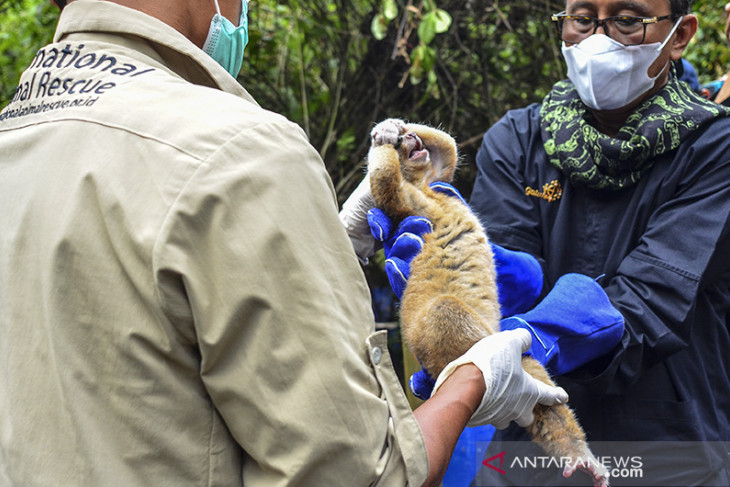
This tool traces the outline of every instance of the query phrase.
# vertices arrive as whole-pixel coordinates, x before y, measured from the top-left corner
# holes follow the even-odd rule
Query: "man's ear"
[[[688,14],[683,16],[682,20],[678,26],[675,32],[674,38],[671,42],[671,47],[670,56],[672,60],[677,61],[682,57],[684,51],[697,30],[698,26],[698,21],[696,16],[692,14]]]

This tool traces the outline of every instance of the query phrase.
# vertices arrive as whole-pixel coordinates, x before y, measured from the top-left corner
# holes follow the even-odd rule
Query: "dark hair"
[[[669,0],[671,9],[671,13],[674,18],[678,18],[681,16],[690,13],[692,0]]]

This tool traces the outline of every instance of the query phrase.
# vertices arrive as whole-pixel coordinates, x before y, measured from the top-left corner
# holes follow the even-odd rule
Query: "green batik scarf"
[[[614,138],[604,134],[590,124],[592,117],[591,111],[580,99],[572,83],[567,80],[556,83],[543,102],[540,113],[543,142],[550,161],[566,175],[572,185],[600,189],[620,190],[635,185],[644,173],[651,168],[657,156],[674,150],[688,136],[714,118],[730,115],[730,109],[706,100],[695,94],[687,84],[678,80],[672,67],[667,85],[632,113]]]

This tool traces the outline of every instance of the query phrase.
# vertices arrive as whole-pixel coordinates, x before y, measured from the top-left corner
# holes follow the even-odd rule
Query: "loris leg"
[[[527,429],[534,441],[542,446],[545,451],[556,458],[570,458],[572,462],[564,468],[563,476],[570,477],[577,468],[592,476],[595,487],[608,487],[608,471],[593,455],[587,445],[584,434],[576,419],[572,410],[567,405],[560,405],[548,407],[537,404],[534,410],[535,420]],[[546,383],[554,385],[548,374],[542,365],[530,357],[523,357],[523,368],[534,377]]]
[[[403,336],[410,349],[415,353],[428,373],[436,378],[447,364],[464,354],[473,344],[490,334],[483,321],[473,310],[456,297],[448,295],[437,295],[422,287],[428,287],[430,283],[421,279],[411,279],[404,295],[401,308],[401,323]],[[429,300],[427,296],[438,296]]]
[[[377,206],[392,218],[399,220],[413,214],[413,202],[407,193],[414,190],[409,183],[404,182],[401,174],[398,153],[392,145],[371,146],[368,156],[368,170],[372,195]]]
[[[377,206],[387,213],[390,217],[399,220],[408,216],[407,210],[408,206],[404,192],[404,182],[400,168],[399,154],[396,148],[400,143],[399,139],[405,132],[405,122],[399,119],[386,119],[376,125],[370,133],[372,145],[368,154],[368,170],[372,194]]]

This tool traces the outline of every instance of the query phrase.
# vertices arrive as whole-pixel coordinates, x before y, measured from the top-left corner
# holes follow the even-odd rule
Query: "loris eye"
[[[403,141],[407,150],[408,159],[412,161],[424,162],[428,160],[428,153],[421,139],[414,133],[409,133],[403,136]]]
[[[414,146],[411,152],[415,151],[419,151],[423,149],[423,145],[421,139],[414,133],[409,133],[404,136],[404,137],[408,138],[410,143],[415,145]]]

